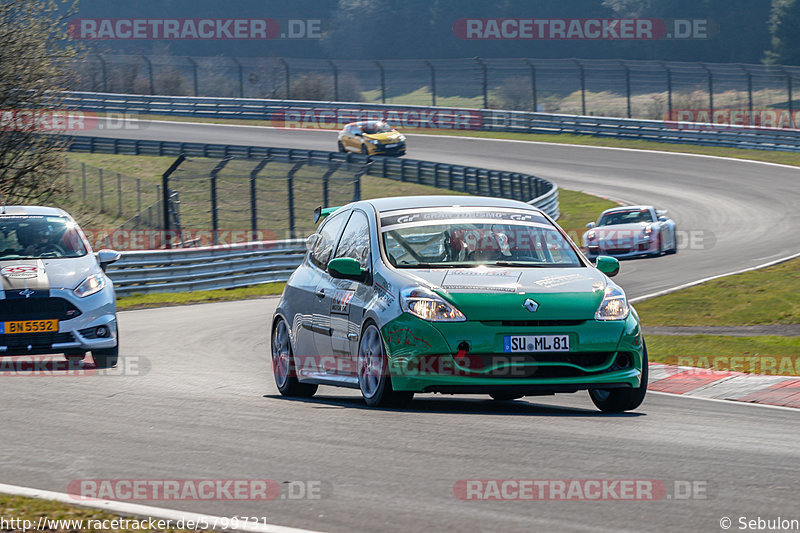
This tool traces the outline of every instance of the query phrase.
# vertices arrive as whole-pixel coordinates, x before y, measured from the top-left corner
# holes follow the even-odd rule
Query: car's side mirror
[[[347,279],[357,281],[363,281],[365,278],[366,272],[361,266],[358,260],[348,257],[342,257],[331,260],[326,267],[331,276],[338,279]]]
[[[662,222],[665,222],[669,219],[665,216],[663,215],[658,217],[658,220]]]
[[[596,268],[602,272],[609,277],[615,277],[619,272],[620,267],[619,262],[616,258],[608,256],[598,256],[596,263]]]
[[[595,222],[590,222],[586,224],[586,227],[589,229],[595,228],[596,226]]]
[[[120,252],[114,250],[108,249],[102,249],[95,253],[99,264],[104,273],[109,265],[117,261],[121,258]]]
[[[361,138],[362,134],[359,130],[358,132],[354,132],[354,135]]]

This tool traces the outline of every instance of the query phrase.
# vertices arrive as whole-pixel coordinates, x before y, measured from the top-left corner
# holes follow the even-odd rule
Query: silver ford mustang
[[[114,285],[105,273],[106,266],[119,259],[119,253],[108,249],[93,253],[85,236],[72,217],[60,209],[43,207],[0,206],[0,278],[2,285],[0,300],[0,356],[54,353],[62,353],[70,360],[83,359],[89,350],[98,368],[115,367],[118,357],[118,336]]]

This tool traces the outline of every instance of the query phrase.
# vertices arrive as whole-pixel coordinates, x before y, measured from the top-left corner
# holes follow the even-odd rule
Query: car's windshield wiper
[[[455,268],[472,267],[479,266],[474,264],[458,263],[407,263],[405,264],[399,264],[395,266],[398,268]]]

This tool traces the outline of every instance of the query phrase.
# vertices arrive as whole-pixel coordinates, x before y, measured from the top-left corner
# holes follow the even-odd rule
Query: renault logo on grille
[[[539,304],[533,300],[529,298],[528,299],[527,298],[523,304],[523,306],[530,312],[536,312],[539,306]]]
[[[19,295],[22,296],[26,298],[30,298],[36,292],[32,290],[27,288],[22,291],[19,292]]]

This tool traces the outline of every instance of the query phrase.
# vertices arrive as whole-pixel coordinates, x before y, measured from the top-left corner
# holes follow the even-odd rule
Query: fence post
[[[711,70],[706,66],[706,64],[701,62],[700,64],[702,68],[706,71],[708,80],[709,100],[709,105],[710,123],[714,124],[714,112],[713,89],[713,74]]]
[[[631,84],[630,69],[624,60],[619,60],[624,69],[625,73],[626,94],[627,108],[627,118],[632,118],[631,99]]]
[[[425,59],[425,65],[429,68],[430,72],[431,80],[431,88],[432,106],[435,107],[436,105],[436,73],[435,68],[431,62]]]
[[[329,207],[329,180],[331,175],[337,171],[340,166],[339,164],[331,163],[327,171],[323,175],[322,179],[323,185],[323,207]]]
[[[192,67],[193,75],[193,93],[195,97],[199,96],[198,91],[198,78],[197,65],[195,61],[191,57],[187,56],[187,60],[191,63]]]
[[[84,202],[85,202],[87,197],[86,184],[86,165],[83,161],[81,164],[82,184],[82,197]]]
[[[581,90],[581,100],[582,116],[587,114],[586,108],[585,89],[585,70],[583,64],[580,60],[576,59],[571,60],[577,65],[579,69],[579,73]]]
[[[745,72],[747,81],[748,102],[749,118],[749,124],[752,125],[754,124],[753,109],[752,81],[752,73],[742,64],[737,65]]]
[[[787,71],[784,67],[779,67],[786,77],[787,81],[787,88],[788,108],[789,114],[792,119],[792,123],[794,123],[793,108],[793,79],[791,73]]]
[[[103,213],[104,211],[104,189],[103,168],[98,168],[99,180],[100,203],[100,212]]]
[[[122,218],[122,178],[120,173],[118,171],[117,176],[117,186],[118,192],[117,196],[118,202],[118,217]]]
[[[386,104],[386,96],[385,77],[385,73],[383,65],[378,61],[376,59],[375,63],[379,69],[380,73],[381,95],[381,100],[382,104]]]
[[[537,93],[536,74],[536,68],[534,64],[529,60],[525,58],[525,62],[529,67],[531,75],[532,104],[532,111],[537,113],[538,109]]]
[[[171,222],[168,206],[170,200],[169,189],[169,179],[171,175],[182,163],[186,158],[185,154],[181,153],[178,157],[162,175],[162,184],[157,190],[162,197],[161,206],[162,213],[158,213],[163,216],[163,225],[165,240],[165,247],[170,250],[171,247],[171,234],[170,236]]]
[[[229,156],[222,159],[212,170],[210,174],[211,182],[211,203],[212,225],[213,244],[218,246],[219,242],[218,234],[219,230],[218,204],[217,187],[217,176],[232,158]]]
[[[101,54],[94,54],[100,60],[102,72],[103,86],[103,92],[108,92],[107,85],[107,72],[106,63]]]
[[[296,238],[295,225],[293,181],[294,174],[306,163],[304,162],[298,162],[291,168],[287,174],[287,192],[289,224],[289,238]]]
[[[243,68],[241,64],[237,58],[232,56],[231,59],[236,63],[238,71],[239,87],[239,97],[244,99],[243,88]]]
[[[488,109],[488,70],[486,64],[480,57],[476,57],[472,59],[474,59],[482,69],[482,81],[483,103],[483,108]]]
[[[147,65],[148,69],[149,85],[149,95],[155,95],[153,71],[152,63],[146,55],[141,55],[142,59],[144,60]]]
[[[672,87],[672,72],[670,68],[662,61],[657,62],[662,66],[666,73],[667,88],[668,98],[668,110],[667,117],[672,121],[673,100]]]
[[[258,227],[257,204],[257,176],[270,161],[269,157],[262,159],[253,169],[250,174],[250,193],[251,215],[251,225],[252,239],[255,240],[257,235]]]
[[[285,91],[285,96],[287,100],[291,99],[290,84],[290,68],[288,63],[282,58],[278,58],[279,62],[283,65],[284,69],[285,77],[286,90]]]
[[[332,60],[327,60],[332,69],[334,78],[334,101],[339,101],[339,93],[338,72],[338,68]]]

